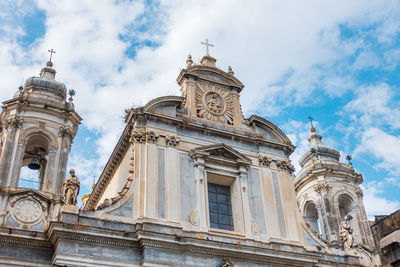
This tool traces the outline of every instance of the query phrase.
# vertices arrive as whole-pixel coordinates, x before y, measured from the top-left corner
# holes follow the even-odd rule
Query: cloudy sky
[[[124,108],[146,104],[152,98],[164,95],[179,95],[179,88],[175,80],[181,68],[185,67],[186,56],[190,53],[197,64],[206,51],[199,43],[207,37],[215,46],[209,53],[217,59],[217,66],[225,71],[231,65],[237,78],[246,85],[240,97],[245,117],[255,114],[262,116],[279,126],[289,137],[297,148],[291,157],[298,170],[297,159],[307,150],[309,130],[307,117],[312,114],[318,132],[323,135],[325,143],[336,148],[342,153],[342,162],[347,154],[353,155],[353,164],[364,176],[364,199],[368,215],[391,213],[400,208],[400,19],[400,2],[395,0],[293,1],[227,1],[138,1],[40,0],[34,1],[0,0],[0,102],[9,99],[25,79],[38,73],[48,58],[47,50],[51,48],[56,50],[53,60],[58,80],[77,91],[74,102],[76,109],[84,120],[75,139],[69,161],[69,168],[74,168],[83,185],[80,192],[88,192],[94,177],[98,177],[123,129]]]

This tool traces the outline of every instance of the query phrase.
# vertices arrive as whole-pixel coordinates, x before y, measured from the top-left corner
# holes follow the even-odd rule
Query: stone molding
[[[122,189],[117,194],[117,196],[110,198],[112,199],[107,198],[95,209],[97,210],[101,210],[106,208],[112,205],[124,197],[129,190],[134,178],[134,167],[135,161],[133,156],[131,156],[130,159],[130,164],[129,173],[130,173]]]
[[[112,176],[115,172],[118,165],[122,158],[125,154],[130,146],[131,142],[131,127],[129,124],[125,127],[124,131],[113,152],[94,188],[86,204],[83,209],[86,210],[94,210],[97,204],[98,200],[99,200]]]

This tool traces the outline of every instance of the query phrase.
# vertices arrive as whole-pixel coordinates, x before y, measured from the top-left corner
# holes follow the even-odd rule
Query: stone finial
[[[232,75],[233,77],[234,73],[231,66],[228,66],[228,74]]]
[[[69,97],[68,101],[69,99],[68,103],[68,107],[73,108],[74,108],[73,99],[74,95],[75,97],[76,91],[73,89],[69,89],[68,92]]]
[[[192,56],[189,54],[187,60],[186,59],[187,68],[190,68],[193,64]]]
[[[208,55],[207,55],[203,57],[200,62],[203,66],[214,67],[216,67],[216,59]]]
[[[80,188],[80,182],[78,178],[75,174],[75,170],[71,168],[70,173],[70,177],[67,178],[66,181],[63,186],[64,186],[65,205],[71,205],[76,206],[77,204],[78,196]]]

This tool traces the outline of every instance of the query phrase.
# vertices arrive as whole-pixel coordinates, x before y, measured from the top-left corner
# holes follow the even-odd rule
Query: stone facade
[[[66,149],[63,155],[55,158],[56,166],[62,165],[64,169],[53,176],[51,191],[45,186],[36,190],[19,188],[2,181],[19,176],[6,173],[1,179],[2,230],[0,236],[0,262],[22,266],[270,266],[372,266],[377,259],[373,257],[370,232],[363,228],[366,219],[361,197],[357,199],[358,208],[353,220],[365,231],[355,236],[358,243],[365,250],[347,251],[339,246],[333,246],[341,219],[332,213],[330,219],[322,222],[327,234],[318,234],[308,217],[303,218],[304,205],[301,201],[308,188],[317,188],[313,192],[320,195],[334,188],[305,177],[303,169],[295,180],[289,157],[295,148],[285,134],[276,126],[263,118],[254,115],[244,119],[240,105],[240,94],[244,86],[235,76],[231,68],[226,73],[215,66],[216,60],[207,54],[198,66],[188,57],[187,67],[180,72],[177,81],[181,88],[181,96],[165,96],[152,100],[144,106],[126,111],[126,127],[90,196],[84,195],[85,205],[81,211],[67,205],[62,209],[51,209],[49,205],[60,205],[64,202],[60,193],[65,176],[65,165],[70,143],[64,144],[59,142],[67,136],[71,142],[81,119],[68,104],[64,107],[75,120],[64,120],[63,129],[72,128],[71,135],[60,133],[53,150]],[[22,161],[16,158],[8,159],[11,149],[6,145],[22,133],[2,131],[2,164],[15,164]],[[355,190],[363,179],[346,168],[346,173],[355,185],[348,190]],[[43,123],[54,128],[59,127],[55,122],[49,123],[47,118],[56,111],[42,109]],[[9,108],[5,108],[1,118],[4,126]],[[25,216],[16,210],[34,210]],[[32,222],[40,221],[43,217],[43,225],[34,227]],[[25,224],[8,222],[11,217]],[[53,200],[56,195],[59,202]]]
[[[388,215],[375,216],[375,221],[371,228],[374,238],[375,244],[380,254],[382,262],[382,266],[400,266],[400,210]]]

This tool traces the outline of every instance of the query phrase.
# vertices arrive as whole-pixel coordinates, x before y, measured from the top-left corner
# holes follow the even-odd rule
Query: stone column
[[[196,194],[196,209],[197,217],[199,220],[200,231],[207,231],[208,228],[207,223],[207,211],[208,207],[206,207],[206,190],[205,167],[205,161],[203,157],[194,157],[195,174]]]
[[[252,225],[252,218],[251,218],[249,202],[248,195],[248,188],[247,181],[248,177],[247,174],[248,174],[247,170],[244,166],[240,166],[239,169],[239,175],[240,189],[242,201],[243,216],[244,220],[244,225],[246,236],[253,235],[252,230],[251,223]]]
[[[146,168],[147,168],[145,181],[146,195],[146,203],[145,208],[146,206],[145,217],[156,218],[158,214],[157,208],[158,184],[158,178],[157,174],[158,166],[158,160],[157,147],[156,143],[158,139],[158,135],[153,132],[146,132],[147,139]]]
[[[179,160],[177,147],[180,141],[178,137],[172,136],[167,136],[166,139],[166,182],[165,186],[166,194],[166,218],[171,221],[177,222],[180,221],[180,199],[181,195],[180,190],[180,180],[178,164]]]
[[[18,142],[16,152],[16,156],[14,160],[13,168],[11,172],[11,182],[10,186],[17,187],[19,182],[20,173],[22,166],[23,159],[24,153],[24,143],[22,142]]]
[[[239,98],[239,93],[234,91],[232,91],[231,95],[232,97],[234,109],[234,117],[233,119],[234,123],[232,123],[236,126],[240,126],[241,125],[241,121],[242,117],[241,108]]]
[[[18,140],[20,133],[20,129],[23,125],[23,119],[16,117],[6,121],[5,127],[7,132],[7,136],[5,142],[5,146],[4,146],[0,160],[1,165],[0,166],[0,178],[4,186],[11,186],[12,182],[12,174],[13,164],[15,160],[16,153]]]

